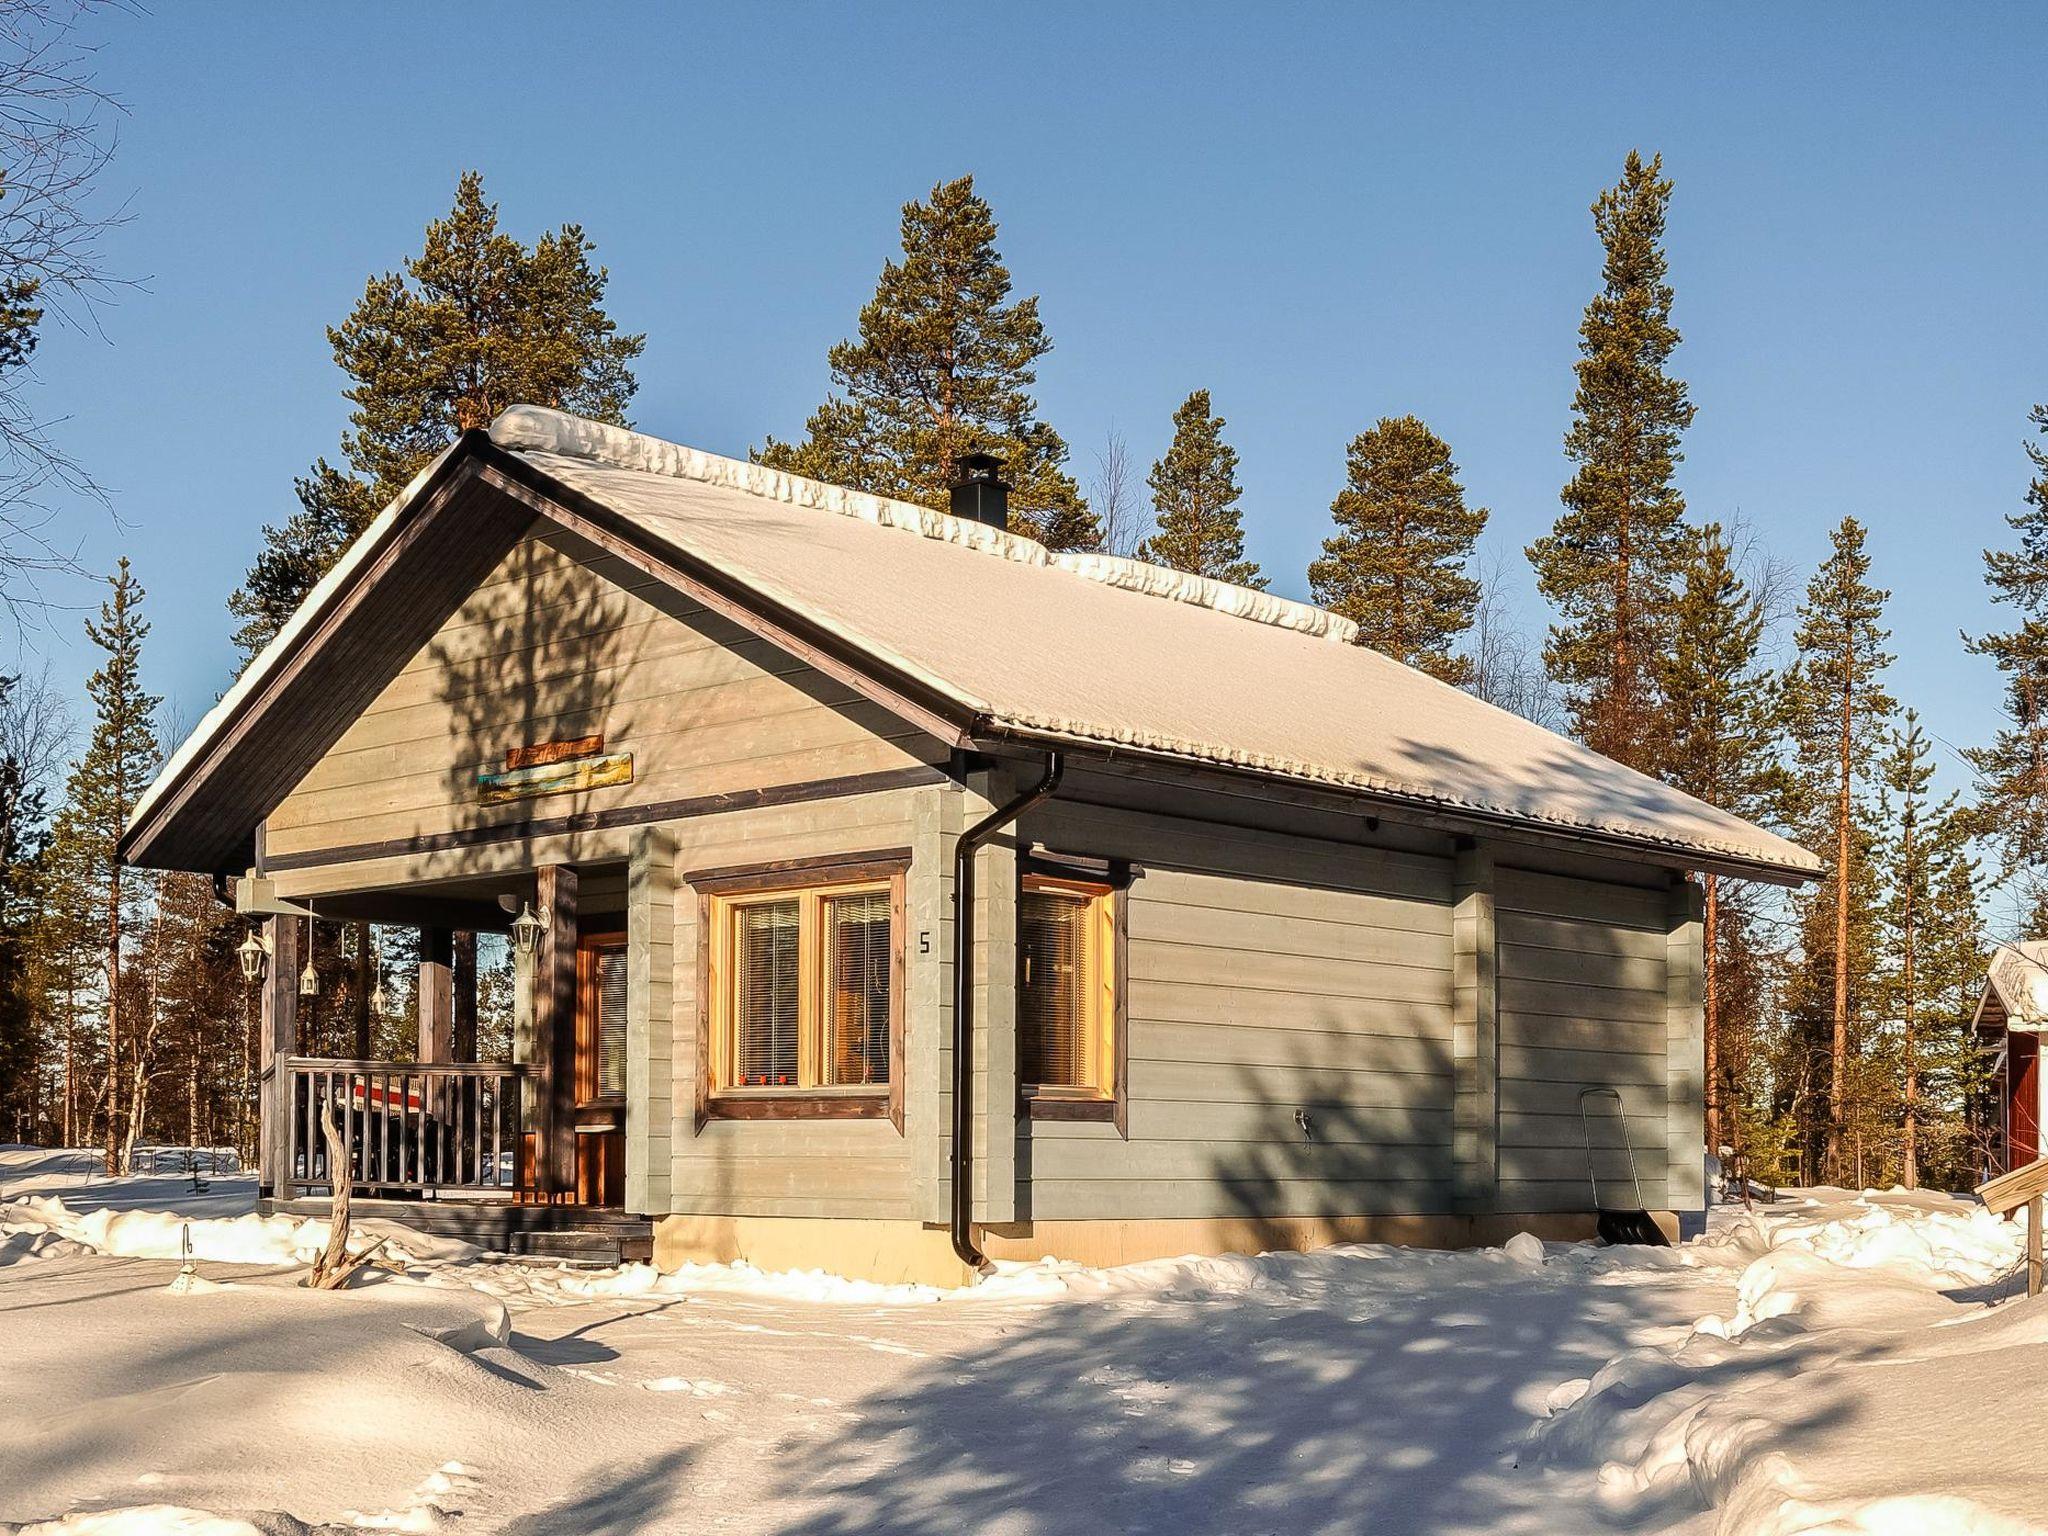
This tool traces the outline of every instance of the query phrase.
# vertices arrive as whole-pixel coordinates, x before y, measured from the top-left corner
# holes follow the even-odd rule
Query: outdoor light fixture
[[[516,948],[521,955],[530,957],[536,952],[541,937],[548,927],[548,915],[546,909],[536,916],[530,903],[522,903],[521,911],[510,926]]]
[[[298,992],[301,997],[309,998],[317,996],[319,991],[319,980],[314,965],[313,954],[315,931],[313,921],[308,918],[306,928],[307,952],[305,965],[298,978]]]
[[[253,926],[242,944],[236,947],[242,973],[246,981],[253,983],[261,981],[272,949],[267,937],[260,934]]]

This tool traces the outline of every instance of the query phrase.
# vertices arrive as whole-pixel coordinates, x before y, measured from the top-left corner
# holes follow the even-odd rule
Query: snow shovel
[[[1586,1148],[1589,1179],[1596,1216],[1597,1238],[1610,1245],[1670,1246],[1668,1238],[1651,1217],[1643,1200],[1638,1169],[1626,1121],[1625,1108],[1619,1091],[1611,1086],[1592,1086],[1581,1089],[1578,1100]],[[1610,1104],[1626,1155],[1634,1194],[1634,1205],[1610,1206],[1603,1201],[1595,1161],[1590,1100]]]

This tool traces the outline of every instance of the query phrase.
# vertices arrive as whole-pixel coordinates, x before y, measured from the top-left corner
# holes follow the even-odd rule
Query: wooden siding
[[[673,834],[666,828],[650,827],[637,830],[629,870],[627,925],[628,1002],[626,1166],[625,1199],[629,1211],[664,1214],[669,1210],[673,1136],[675,939],[677,929],[675,892],[676,852]]]
[[[913,1191],[922,1167],[912,1139],[940,1121],[931,1074],[920,1065],[933,1057],[941,949],[934,919],[938,901],[931,832],[942,796],[958,800],[958,792],[929,786],[792,806],[763,808],[671,824],[663,830],[675,840],[676,878],[671,981],[672,1120],[669,1130],[668,1211],[692,1215],[908,1218],[915,1212]],[[695,1119],[700,977],[699,906],[690,873],[907,846],[913,850],[906,895],[906,1061],[905,1130],[900,1132],[886,1119]]]
[[[533,532],[521,541],[278,806],[266,824],[266,850],[283,858],[460,830],[522,825],[538,819],[902,768],[944,758],[940,745],[799,661],[561,533]],[[477,771],[501,768],[508,751],[540,741],[602,734],[608,751],[634,754],[634,782],[489,807],[478,804]]]
[[[1141,869],[1128,892],[1128,1135],[1107,1124],[1028,1120],[1018,1132],[1019,1216],[1031,1219],[1268,1217],[1449,1210],[1452,1190],[1452,861],[1397,848],[1348,847],[1125,810],[1055,804],[1025,821],[1025,836],[1056,851],[1132,860]]]
[[[1577,1102],[1584,1087],[1612,1086],[1621,1094],[1649,1209],[1667,1206],[1669,1039],[1667,983],[1667,890],[1502,868],[1496,874],[1499,987],[1499,1210],[1523,1211],[1584,1210],[1590,1202],[1585,1134]],[[1609,1204],[1629,1195],[1627,1157],[1614,1133],[1610,1113],[1594,1121],[1595,1163]]]

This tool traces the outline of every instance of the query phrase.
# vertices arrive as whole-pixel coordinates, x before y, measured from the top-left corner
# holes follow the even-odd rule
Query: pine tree
[[[1221,437],[1224,420],[1211,414],[1210,392],[1198,389],[1173,413],[1174,434],[1166,455],[1154,464],[1147,481],[1152,491],[1156,530],[1139,548],[1138,559],[1236,585],[1263,588],[1267,585],[1255,562],[1245,560],[1236,453]]]
[[[35,1140],[40,1042],[32,963],[32,937],[40,887],[40,867],[46,808],[34,767],[10,732],[0,736],[0,1110],[14,1140],[26,1142]],[[17,714],[16,698],[23,685],[19,677],[0,676],[0,719]]]
[[[117,839],[158,763],[156,712],[160,699],[142,690],[141,646],[150,629],[140,610],[144,594],[124,556],[110,581],[111,595],[101,606],[99,620],[86,622],[86,635],[105,655],[86,685],[94,716],[90,741],[69,776],[63,815],[85,858],[86,889],[98,911],[104,983],[107,1165],[109,1174],[123,1171],[129,1128],[125,1112],[126,1076],[139,1058],[124,1044],[123,981],[124,938],[141,883],[125,870],[116,851]]]
[[[566,223],[528,247],[499,229],[497,205],[486,201],[479,172],[463,174],[450,215],[428,224],[421,254],[406,261],[404,272],[372,277],[349,317],[326,333],[336,362],[352,382],[344,394],[354,407],[340,447],[345,469],[321,459],[296,486],[300,510],[284,524],[265,528],[264,547],[228,607],[242,622],[236,641],[251,657],[273,636],[315,583],[378,511],[460,432],[486,425],[515,402],[550,406],[621,426],[636,383],[631,366],[644,347],[644,336],[621,334],[603,306],[609,273],[589,260],[594,247],[578,224]]]
[[[1011,278],[995,246],[997,226],[988,203],[975,193],[971,175],[935,186],[928,202],[905,204],[901,224],[902,260],[885,262],[874,297],[859,313],[859,338],[836,344],[827,355],[835,393],[810,417],[801,443],[768,440],[756,457],[764,464],[804,476],[943,509],[959,458],[973,451],[997,455],[1011,486],[1011,528],[1056,549],[1094,548],[1101,533],[1074,480],[1064,472],[1067,444],[1040,416],[1029,388],[1036,382],[1035,363],[1052,349],[1033,296],[1011,301]]]
[[[1582,323],[1573,424],[1565,439],[1566,454],[1579,467],[1561,495],[1566,509],[1550,534],[1529,547],[1540,590],[1561,616],[1546,646],[1546,663],[1564,691],[1575,730],[1589,746],[1631,766],[1655,770],[1660,742],[1654,668],[1668,638],[1672,594],[1686,550],[1683,498],[1673,482],[1683,432],[1695,416],[1684,382],[1666,372],[1680,336],[1670,320],[1673,295],[1661,243],[1672,182],[1662,177],[1661,155],[1646,163],[1631,150],[1621,180],[1591,205],[1605,253],[1602,288],[1588,306]]]
[[[2025,496],[2025,509],[2007,516],[2008,525],[2018,534],[2017,550],[1984,552],[1985,574],[1994,600],[2014,608],[2017,622],[2013,629],[1965,640],[1973,653],[1990,656],[2005,678],[2006,724],[1990,745],[1966,753],[1978,775],[1977,796],[2006,879],[2016,884],[2023,901],[2036,906],[2048,892],[2048,449],[2031,441],[2024,446],[2034,473]],[[2048,404],[2034,406],[2030,419],[2040,434],[2048,437]]]
[[[1923,1152],[1924,1095],[1923,1076],[1929,998],[1943,991],[1938,971],[1929,975],[1929,930],[1940,915],[1937,910],[1944,879],[1954,880],[1956,863],[1968,862],[1966,826],[1955,795],[1933,801],[1934,763],[1916,711],[1906,710],[1902,729],[1895,730],[1881,767],[1880,814],[1886,832],[1881,871],[1887,1012],[1899,1030],[1900,1174],[1906,1189],[1918,1188]]]
[[[1787,719],[1806,793],[1808,836],[1831,853],[1834,867],[1809,899],[1804,940],[1807,971],[1824,955],[1831,973],[1824,989],[1810,973],[1809,980],[1827,999],[1829,1115],[1824,1156],[1828,1177],[1841,1176],[1852,1018],[1865,995],[1871,889],[1868,857],[1873,840],[1865,797],[1867,768],[1882,748],[1894,705],[1880,678],[1891,662],[1881,615],[1890,593],[1871,587],[1864,529],[1854,518],[1845,518],[1833,535],[1833,550],[1810,583],[1794,638],[1799,658],[1787,680]]]
[[[1490,515],[1485,508],[1469,508],[1448,445],[1416,417],[1383,418],[1353,439],[1347,451],[1347,484],[1331,504],[1337,532],[1323,542],[1323,555],[1309,566],[1308,577],[1316,602],[1359,624],[1359,642],[1461,687],[1475,682],[1473,659],[1454,653],[1454,647],[1472,629],[1479,612],[1482,584],[1467,572],[1476,542]]]
[[[1660,661],[1656,685],[1666,709],[1664,774],[1675,786],[1729,812],[1753,820],[1768,819],[1779,806],[1786,785],[1777,754],[1783,718],[1774,677],[1760,659],[1766,619],[1762,603],[1737,572],[1732,547],[1718,524],[1709,524],[1696,535],[1673,610],[1672,644]],[[1710,872],[1704,878],[1704,1025],[1708,1146],[1716,1149],[1725,1142],[1724,1107],[1739,1101],[1730,1057],[1721,1050],[1730,960],[1749,948],[1746,937],[1731,932],[1748,921],[1751,892]]]

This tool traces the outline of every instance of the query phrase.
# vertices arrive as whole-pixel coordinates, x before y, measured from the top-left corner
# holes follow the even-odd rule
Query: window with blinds
[[[877,1094],[885,1101],[890,1088],[897,1006],[895,974],[897,885],[886,878],[853,883],[710,897],[706,905],[719,964],[711,1001],[713,1026],[712,1092],[737,1098],[804,1092],[827,1096]]]
[[[822,1061],[824,1082],[829,1086],[887,1085],[890,1069],[891,971],[890,896],[885,890],[826,896],[822,902],[825,951],[825,1011]]]
[[[627,957],[624,948],[609,948],[600,952],[597,959],[597,1030],[596,1087],[598,1095],[604,1097],[622,1097],[626,1090],[627,1019]]]
[[[1108,890],[1064,882],[1032,881],[1020,893],[1018,920],[1019,969],[1018,1034],[1020,1079],[1027,1090],[1105,1098],[1113,1092],[1112,897]]]
[[[735,910],[733,928],[733,1083],[742,1087],[797,1087],[800,1069],[799,1019],[801,904],[796,898],[743,904]]]

